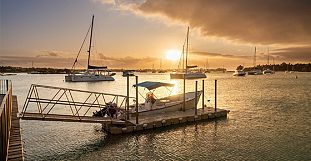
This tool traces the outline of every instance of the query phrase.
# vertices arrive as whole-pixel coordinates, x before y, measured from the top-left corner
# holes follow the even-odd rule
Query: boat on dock
[[[204,72],[198,71],[193,71],[190,69],[198,67],[195,65],[192,66],[188,65],[188,49],[189,31],[189,26],[187,30],[187,35],[186,40],[183,46],[182,55],[182,63],[183,69],[182,67],[182,72],[176,72],[170,73],[170,78],[173,79],[193,79],[206,78],[206,74]],[[186,54],[184,51],[185,43],[186,45]],[[185,56],[185,60],[184,58]]]
[[[176,111],[180,111],[184,110],[193,109],[195,108],[195,103],[197,103],[199,99],[202,92],[203,91],[198,91],[196,97],[196,92],[188,92],[184,94],[186,95],[180,94],[174,95],[170,95],[166,97],[158,98],[154,95],[154,91],[158,88],[163,87],[167,88],[169,91],[169,87],[173,87],[174,85],[175,84],[160,82],[153,82],[148,81],[137,84],[138,87],[142,87],[149,90],[149,91],[146,95],[145,99],[145,103],[140,103],[138,106],[138,114],[141,115],[146,115],[162,113]],[[130,105],[130,113],[132,116],[136,116],[135,105]],[[184,97],[185,99],[185,109],[183,109]],[[195,101],[195,98],[197,98],[197,101]]]
[[[88,53],[87,65],[87,69],[85,72],[81,73],[76,73],[74,72],[74,68],[77,62],[78,57],[80,53],[81,49],[80,50],[74,62],[73,67],[73,72],[65,76],[65,81],[68,82],[87,82],[106,81],[112,81],[116,80],[112,77],[113,75],[114,77],[115,73],[110,73],[110,72],[107,67],[108,66],[98,66],[90,65],[91,48],[92,44],[92,36],[94,19],[94,15],[93,14],[92,18],[90,38]]]

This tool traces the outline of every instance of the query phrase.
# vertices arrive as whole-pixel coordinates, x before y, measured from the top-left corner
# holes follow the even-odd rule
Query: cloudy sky
[[[268,47],[270,52],[270,63],[280,63],[284,62],[297,63],[311,63],[311,0],[190,0],[52,0],[1,0],[0,43],[0,65],[31,67],[33,62],[34,67],[45,67],[70,68],[80,48],[91,22],[91,16],[95,14],[94,34],[91,61],[93,65],[107,65],[112,68],[159,68],[161,61],[163,68],[177,68],[178,61],[169,60],[166,56],[167,52],[173,49],[181,51],[186,36],[187,26],[190,26],[189,47],[190,47],[189,64],[195,64],[203,67],[207,65],[211,68],[224,67],[233,70],[237,65],[253,66],[254,47],[257,46],[257,64],[267,64]],[[87,45],[84,45],[81,51],[78,67],[82,68],[86,66],[87,50]]]

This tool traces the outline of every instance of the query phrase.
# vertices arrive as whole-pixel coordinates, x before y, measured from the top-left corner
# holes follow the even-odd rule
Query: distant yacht
[[[243,70],[235,70],[235,73],[234,71],[233,76],[245,76],[246,74],[247,73]]]
[[[182,65],[183,67],[182,72],[178,72],[170,73],[170,78],[173,79],[183,79],[185,76],[185,79],[191,79],[206,78],[206,77],[205,73],[198,71],[194,72],[189,69],[194,68],[198,67],[196,66],[189,66],[188,63],[188,48],[189,30],[189,25],[187,30],[186,45],[186,54],[185,54],[184,53],[184,48],[185,44],[183,45],[182,58]],[[184,61],[184,55],[185,55],[185,59]]]
[[[236,69],[234,73],[233,72],[233,76],[245,76],[246,74],[245,70],[244,72],[244,67],[241,65],[239,65]]]
[[[107,68],[107,66],[96,66],[90,65],[91,46],[92,42],[92,37],[94,18],[94,14],[92,17],[91,29],[89,46],[88,53],[87,65],[87,69],[85,72],[81,73],[74,73],[74,69],[73,72],[65,76],[65,81],[68,82],[85,82],[104,81],[112,81],[116,80],[111,76],[115,75],[115,73],[110,73],[110,72]],[[78,55],[74,63],[73,68],[74,68],[78,58],[80,51],[79,51]]]
[[[249,70],[247,74],[250,75],[262,75],[263,74],[261,70],[257,68],[256,67],[256,47],[255,45],[255,50],[254,54],[253,65],[254,66],[252,70],[250,72]]]

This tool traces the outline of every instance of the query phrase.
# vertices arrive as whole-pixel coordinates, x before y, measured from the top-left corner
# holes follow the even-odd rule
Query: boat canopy
[[[151,90],[161,87],[173,87],[174,85],[175,84],[160,82],[156,82],[147,81],[137,84],[138,87],[143,87],[149,89],[147,90]],[[134,87],[137,85],[133,85]]]
[[[96,66],[88,65],[88,69],[107,69],[107,66]]]

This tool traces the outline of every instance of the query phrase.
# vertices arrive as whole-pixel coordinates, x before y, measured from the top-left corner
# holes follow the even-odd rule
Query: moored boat
[[[89,46],[88,53],[87,65],[87,69],[85,72],[81,73],[76,73],[74,72],[74,68],[77,62],[78,57],[80,53],[80,50],[76,58],[73,65],[73,72],[65,76],[65,81],[68,82],[87,82],[106,81],[112,81],[116,80],[111,76],[115,75],[115,73],[110,73],[110,72],[107,67],[108,66],[98,66],[90,65],[91,48],[92,44],[92,37],[94,18],[94,14],[92,17],[91,30]]]
[[[275,72],[273,70],[267,69],[263,71],[263,74],[274,74]]]
[[[170,73],[170,78],[173,79],[184,79],[182,78],[189,79],[193,79],[206,78],[206,74],[203,72],[199,71],[195,71],[195,72],[190,70],[190,69],[198,67],[196,65],[192,66],[189,66],[188,63],[188,48],[189,30],[189,26],[187,29],[186,45],[186,53],[184,52],[184,48],[185,44],[183,45],[182,56],[182,70],[183,71],[179,72]],[[185,56],[185,60],[184,58]]]
[[[183,93],[181,94],[174,95],[170,95],[166,97],[158,98],[154,95],[154,90],[161,87],[166,87],[166,88],[175,86],[174,85],[174,84],[159,82],[153,82],[148,81],[137,84],[138,87],[142,87],[148,89],[149,91],[150,92],[146,94],[145,102],[138,105],[138,111],[139,115],[147,115],[160,113],[164,112],[175,111],[179,111],[183,110],[183,105],[184,97]],[[185,110],[195,108],[195,103],[197,103],[195,100],[195,95],[197,95],[197,101],[198,101],[202,92],[203,91],[198,91],[197,93],[193,92],[189,92],[185,93]],[[131,115],[135,115],[136,113],[135,109],[135,105],[131,105],[130,108],[130,113]]]
[[[234,71],[233,76],[245,76],[246,74],[246,72],[242,70],[235,70],[235,73]]]

